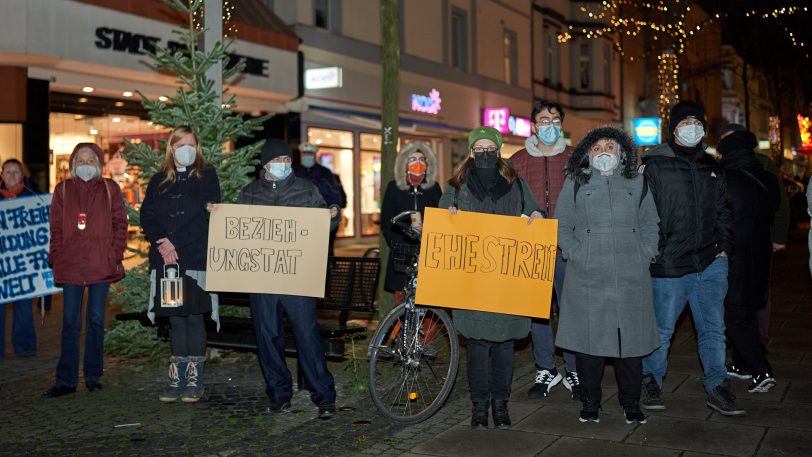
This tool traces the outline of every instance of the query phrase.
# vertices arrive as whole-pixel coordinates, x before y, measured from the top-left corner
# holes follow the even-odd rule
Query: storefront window
[[[353,153],[354,145],[353,132],[349,131],[315,128],[308,128],[308,142],[319,147],[318,156],[319,163],[331,170],[339,179],[347,197],[347,206],[342,211],[342,220],[338,230],[337,237],[351,237],[355,235],[354,222],[355,224],[354,194]]]
[[[361,133],[360,138],[361,149],[360,164],[360,172],[361,234],[365,236],[378,234],[380,230],[379,221],[380,214],[381,178],[380,174],[381,166],[381,135]]]
[[[0,164],[12,158],[22,161],[22,141],[22,124],[16,123],[0,123]]]

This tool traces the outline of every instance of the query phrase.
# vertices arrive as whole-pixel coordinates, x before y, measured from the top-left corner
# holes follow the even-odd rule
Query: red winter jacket
[[[124,277],[122,261],[125,248],[128,222],[120,188],[113,180],[97,177],[87,182],[77,178],[67,179],[56,186],[53,195],[50,216],[51,237],[50,242],[50,258],[57,283],[80,285],[116,282]],[[86,226],[83,231],[78,228],[79,213],[86,213]]]
[[[531,156],[526,149],[519,150],[510,159],[513,166],[521,178],[527,182],[533,192],[539,208],[547,213],[545,217],[552,218],[555,211],[555,206],[564,183],[564,168],[572,152],[572,147],[566,146],[563,151],[553,156],[543,157]]]

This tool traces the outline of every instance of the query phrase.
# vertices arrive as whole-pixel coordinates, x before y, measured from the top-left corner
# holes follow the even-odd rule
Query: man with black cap
[[[669,125],[670,139],[644,153],[642,169],[655,201],[660,219],[659,254],[651,268],[654,305],[661,346],[643,360],[643,388],[641,407],[651,410],[665,410],[665,405],[660,396],[662,382],[667,370],[669,348],[675,325],[687,302],[690,306],[698,337],[698,349],[704,372],[703,384],[708,395],[706,405],[726,416],[740,416],[746,413],[739,407],[733,394],[725,365],[724,300],[727,291],[728,256],[734,254],[732,208],[728,199],[724,177],[718,163],[704,151],[702,142],[707,124],[703,110],[697,103],[682,100],[672,108]]]
[[[287,367],[285,359],[285,336],[283,314],[287,316],[293,331],[299,357],[299,365],[311,394],[311,399],[319,408],[319,418],[326,419],[334,416],[336,395],[333,375],[328,371],[316,320],[316,298],[276,294],[250,294],[250,304],[256,333],[258,357],[266,384],[266,392],[271,400],[271,412],[286,412],[291,408],[292,388],[291,374]],[[284,141],[277,139],[267,139],[261,152],[262,168],[259,179],[247,185],[241,191],[237,201],[241,204],[315,208],[327,208],[328,206],[314,184],[307,180],[298,178],[292,172],[292,151]],[[338,205],[329,206],[331,218],[331,230],[339,224]]]

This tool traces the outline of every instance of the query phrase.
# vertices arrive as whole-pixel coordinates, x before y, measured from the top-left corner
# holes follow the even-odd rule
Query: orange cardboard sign
[[[476,310],[542,318],[549,318],[557,244],[557,220],[539,219],[528,225],[526,218],[459,211],[457,215],[453,215],[446,209],[426,208],[418,272],[416,303],[432,306]]]

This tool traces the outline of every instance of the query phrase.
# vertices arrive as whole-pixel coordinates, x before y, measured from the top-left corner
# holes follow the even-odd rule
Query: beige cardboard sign
[[[210,216],[207,262],[206,291],[218,291],[283,294],[323,298],[325,287],[330,217],[328,209],[252,205],[220,204]]]

